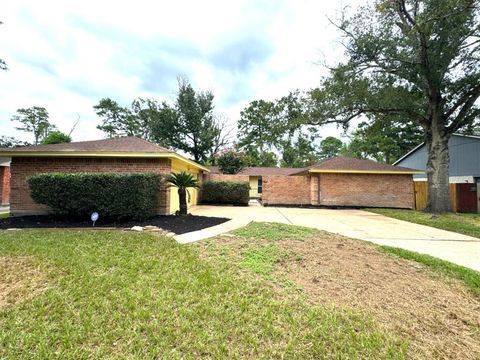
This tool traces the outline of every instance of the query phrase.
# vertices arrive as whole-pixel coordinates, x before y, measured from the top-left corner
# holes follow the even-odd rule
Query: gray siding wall
[[[467,176],[480,177],[480,139],[453,135],[449,141],[450,159],[450,176]],[[396,165],[425,171],[427,162],[427,153],[425,145],[423,145],[414,152],[396,164]],[[414,175],[415,178],[420,178],[425,177],[425,175]]]

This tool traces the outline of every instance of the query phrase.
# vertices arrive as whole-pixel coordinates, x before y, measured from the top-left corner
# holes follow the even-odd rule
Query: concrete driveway
[[[197,206],[189,210],[195,215],[226,217],[231,218],[232,220],[214,227],[192,233],[176,236],[179,242],[186,243],[199,240],[230,231],[247,224],[252,221],[267,222],[276,222],[310,227],[382,245],[388,245],[430,255],[480,271],[480,239],[430,227],[411,223],[360,210],[341,210],[270,207],[253,206],[245,207],[222,206]]]

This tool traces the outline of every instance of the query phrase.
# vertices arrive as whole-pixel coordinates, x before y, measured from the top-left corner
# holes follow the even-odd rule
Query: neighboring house
[[[10,158],[0,157],[0,205],[8,205],[10,196]]]
[[[303,169],[281,168],[248,168],[235,175],[220,174],[216,167],[209,173],[204,175],[204,180],[243,181],[249,181],[252,188],[250,195],[254,197],[260,197],[263,205],[288,205],[321,206],[414,208],[414,191],[412,175],[422,173],[413,169],[378,163],[370,160],[363,160],[344,157],[337,157],[323,161],[318,164]]]
[[[457,134],[453,134],[449,141],[449,152],[450,158],[449,167],[450,183],[480,183],[480,136],[474,136]],[[422,174],[414,174],[414,181],[426,181],[427,151],[425,143],[422,143],[406,154],[394,163],[394,165],[403,166],[422,170]]]
[[[50,172],[124,172],[154,172],[165,175],[171,172],[186,171],[191,173],[201,180],[203,172],[209,172],[207,168],[172,151],[138,138],[132,137],[47,145],[43,145],[6,149],[0,149],[0,157],[11,157],[10,202],[10,212],[15,215],[26,214],[39,214],[48,212],[48,208],[44,205],[36,204],[30,196],[27,179],[31,175]],[[170,188],[162,181],[160,189],[159,203],[157,209],[157,214],[168,214],[173,213],[179,209],[177,188]],[[195,205],[198,200],[198,192],[192,189],[192,194],[189,205]]]

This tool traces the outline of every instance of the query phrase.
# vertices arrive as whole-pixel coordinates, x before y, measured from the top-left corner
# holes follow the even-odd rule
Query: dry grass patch
[[[34,296],[46,288],[46,274],[38,265],[33,257],[23,256],[0,256],[0,308],[17,304]]]
[[[319,231],[316,235],[305,237],[303,241],[283,240],[280,232],[274,244],[278,249],[274,253],[283,254],[276,259],[267,259],[268,264],[274,264],[271,273],[266,276],[279,284],[283,279],[302,289],[307,300],[313,304],[349,308],[370,314],[387,330],[407,338],[410,343],[409,358],[461,359],[480,359],[480,298],[476,297],[460,282],[433,272],[418,263],[386,255],[380,252],[374,245]],[[218,238],[206,246],[216,250],[216,254],[222,254],[236,260],[240,266],[245,266],[244,254],[248,254],[257,249],[266,249],[272,246],[272,240],[261,239],[256,233],[255,237]]]

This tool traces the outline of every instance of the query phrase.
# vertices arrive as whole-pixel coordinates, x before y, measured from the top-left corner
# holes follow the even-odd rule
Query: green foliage
[[[159,102],[155,100],[138,98],[133,101],[130,108],[121,106],[114,100],[107,98],[102,99],[94,108],[98,116],[102,118],[102,124],[96,127],[106,133],[108,137],[134,136],[158,143],[163,146],[183,151],[193,156],[195,161],[206,162],[228,142],[225,125],[220,118],[215,117],[213,111],[213,94],[209,92],[196,92],[187,80],[179,79],[179,86],[175,103],[171,105],[165,101]]]
[[[216,159],[216,162],[221,172],[225,174],[235,174],[241,171],[245,166],[246,160],[244,154],[234,150],[230,149],[221,153]]]
[[[152,359],[156,358],[179,359],[209,358],[216,359],[315,359],[334,358],[389,359],[406,358],[406,342],[378,325],[368,313],[308,304],[298,292],[290,294],[286,288],[273,289],[270,283],[239,270],[237,265],[228,260],[215,263],[199,256],[199,247],[182,245],[169,238],[142,233],[111,231],[33,231],[2,232],[0,244],[1,258],[20,255],[37,260],[38,266],[35,270],[48,272],[47,287],[43,281],[39,290],[19,305],[2,308],[0,319],[0,359]]]
[[[233,234],[242,237],[260,239],[272,241],[285,240],[291,240],[302,241],[306,238],[319,234],[318,230],[306,227],[275,223],[257,222],[253,222],[242,228],[233,231]]]
[[[364,122],[360,123],[354,132],[351,141],[341,152],[345,155],[360,158],[370,158],[379,162],[391,164],[423,141],[423,134],[421,128],[413,122],[400,119],[391,116],[385,117],[382,121]]]
[[[320,88],[312,90],[309,108],[310,123],[323,124],[334,122],[342,124],[346,127],[351,120],[363,115],[369,116],[381,126],[392,116],[404,122],[421,126],[428,150],[427,174],[430,188],[428,206],[432,212],[442,212],[449,209],[448,190],[448,139],[456,130],[476,124],[480,118],[480,108],[477,100],[480,95],[480,69],[479,65],[480,49],[480,2],[468,0],[383,0],[365,6],[353,16],[343,16],[337,26],[343,35],[346,61],[334,67]]]
[[[320,144],[320,149],[319,156],[321,159],[325,159],[332,158],[340,154],[341,151],[343,147],[343,144],[341,140],[331,136],[329,136],[322,140]]]
[[[122,107],[115,101],[109,98],[103,98],[98,104],[93,107],[97,115],[102,118],[102,123],[96,127],[106,133],[109,138],[124,136],[136,136],[148,140],[152,140],[151,132],[154,125],[157,121],[161,121],[163,113],[163,107],[155,101],[150,99],[144,99],[140,98],[133,100],[130,108]]]
[[[187,80],[181,78],[178,85],[179,87],[174,107],[170,107],[164,103],[164,115],[161,121],[156,122],[152,130],[154,139],[161,143],[165,143],[175,149],[181,150],[192,155],[195,161],[203,162],[207,161],[215,144],[221,130],[215,121],[213,111],[213,103],[214,95],[210,92],[196,92]]]
[[[277,124],[275,104],[273,102],[261,100],[255,100],[250,103],[248,107],[241,111],[238,123],[238,135],[239,141],[238,145],[241,149],[245,148],[246,150],[255,149],[260,153],[266,151],[274,145],[279,138],[278,128],[273,125]]]
[[[199,186],[198,180],[191,174],[184,171],[177,173],[172,173],[168,175],[167,176],[165,180],[171,186],[176,187],[180,189],[194,188],[198,188]]]
[[[316,162],[316,156],[317,148],[315,144],[316,134],[316,129],[305,125],[305,101],[302,94],[296,91],[275,101],[254,100],[241,112],[241,116],[238,122],[238,147],[248,155],[249,166],[278,166],[276,152],[281,154],[281,166],[296,167],[302,167]]]
[[[48,112],[45,108],[41,107],[34,106],[29,108],[22,108],[17,110],[17,114],[12,116],[11,121],[18,122],[22,125],[16,127],[17,130],[28,132],[33,134],[34,138],[34,144],[36,145],[48,135],[50,131],[55,130],[55,126],[49,122],[49,117]]]
[[[117,219],[134,219],[141,220],[155,215],[158,198],[158,194],[160,183],[160,175],[152,173],[46,173],[32,176],[28,178],[28,182],[33,200],[40,204],[44,204],[50,207],[54,214],[62,216],[69,216],[86,218],[94,211],[98,212],[102,218]]]
[[[16,139],[12,137],[4,136],[0,136],[0,148],[11,148],[23,146],[27,146],[31,145],[30,143]]]
[[[402,220],[429,226],[455,232],[475,237],[480,238],[480,214],[472,214],[450,213],[439,214],[434,216],[426,212],[401,209],[369,209],[368,211],[374,212],[382,215],[391,217]]]
[[[302,135],[300,135],[294,142],[290,139],[282,143],[282,158],[280,163],[282,167],[304,167],[312,165],[319,161],[319,157],[316,150],[318,150],[313,141],[313,139],[309,139]]]
[[[41,143],[44,144],[51,144],[66,143],[70,143],[72,139],[71,138],[70,136],[60,131],[52,131],[43,139]]]
[[[265,151],[259,152],[255,149],[251,149],[246,151],[246,165],[250,167],[276,167],[278,164],[278,159],[276,154],[270,151]]]
[[[192,174],[182,171],[183,172],[169,174],[166,178],[166,183],[167,181],[169,187],[178,187],[179,202],[180,212],[179,210],[180,215],[187,215],[187,194],[190,199],[190,193],[188,192],[188,188],[199,188],[199,182]]]
[[[242,260],[240,264],[256,273],[264,275],[268,275],[272,273],[274,269],[275,264],[280,262],[288,257],[288,252],[284,251],[274,244],[270,244],[260,247],[252,247],[248,248],[242,252]]]
[[[201,190],[201,198],[203,203],[220,204],[248,205],[250,186],[248,182],[211,181],[207,181],[203,183]]]

